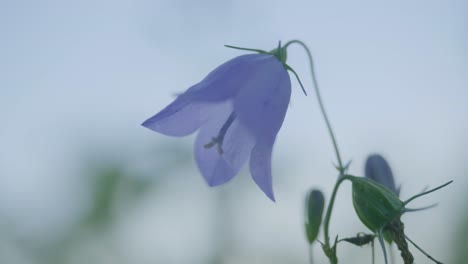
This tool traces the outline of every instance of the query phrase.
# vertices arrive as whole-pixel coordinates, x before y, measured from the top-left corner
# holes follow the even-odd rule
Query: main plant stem
[[[330,122],[326,112],[324,106],[318,84],[315,74],[314,65],[312,55],[309,49],[306,44],[299,40],[292,40],[285,44],[284,48],[286,48],[292,44],[298,44],[302,46],[305,50],[307,54],[309,61],[311,71],[311,75],[315,90],[316,95],[320,108],[321,112],[323,116],[330,136],[332,141],[338,163],[338,170],[340,171],[340,175],[344,174],[344,168],[342,160],[340,154],[335,136]]]
[[[329,252],[327,256],[332,264],[336,264],[337,262],[336,251],[331,249],[336,246],[336,244],[332,247],[330,243],[329,228],[330,219],[334,204],[335,199],[339,186],[343,182],[344,178],[345,167],[343,165],[337,142],[331,125],[324,106],[318,84],[315,74],[314,65],[312,55],[309,49],[306,44],[299,40],[292,40],[285,44],[284,48],[286,48],[292,44],[297,44],[303,47],[307,54],[309,61],[311,71],[311,75],[317,100],[319,104],[320,109],[330,135],[335,152],[338,164],[339,175],[334,187],[330,201],[328,205],[325,217],[323,226],[325,239],[324,249]]]

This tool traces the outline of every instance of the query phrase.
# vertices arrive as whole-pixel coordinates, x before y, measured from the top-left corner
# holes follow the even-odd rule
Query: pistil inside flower
[[[235,119],[236,115],[233,111],[221,128],[219,132],[217,137],[213,137],[211,141],[203,147],[208,149],[213,147],[213,146],[217,145],[217,149],[219,154],[222,155],[224,152],[222,148],[222,144],[226,133],[229,128]]]

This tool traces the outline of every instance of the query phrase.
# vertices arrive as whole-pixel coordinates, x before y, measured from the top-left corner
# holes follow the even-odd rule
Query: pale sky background
[[[164,137],[141,127],[140,123],[170,103],[174,94],[184,90],[201,79],[216,66],[245,52],[223,48],[224,44],[271,50],[281,41],[300,39],[308,44],[314,54],[317,77],[344,159],[352,159],[351,173],[362,176],[365,157],[372,152],[383,153],[393,168],[397,184],[402,184],[402,198],[408,198],[428,185],[432,187],[454,179],[452,186],[414,202],[413,207],[439,202],[437,209],[404,215],[407,234],[433,255],[448,260],[458,218],[467,198],[468,176],[468,106],[468,1],[462,1],[229,1],[223,0],[175,1],[0,1],[0,6],[0,189],[0,226],[9,226],[8,232],[21,239],[47,243],[57,238],[80,214],[87,202],[87,189],[79,172],[80,160],[89,152],[100,151],[114,158],[125,158],[131,167],[138,167],[145,158],[144,152],[159,143],[182,144],[190,150],[193,136],[183,140]],[[209,238],[217,236],[212,227],[218,224],[216,202],[220,196],[229,199],[224,211],[231,219],[225,226],[228,236],[227,263],[271,263],[287,259],[306,264],[307,254],[302,221],[303,198],[310,186],[324,190],[328,202],[336,173],[331,165],[334,154],[314,97],[305,53],[298,47],[290,46],[288,62],[300,75],[310,95],[305,98],[293,77],[293,92],[290,108],[274,149],[274,189],[278,203],[271,203],[255,185],[246,171],[224,187],[208,189],[193,162],[185,173],[171,175],[161,192],[148,197],[139,207],[125,214],[112,238],[107,238],[114,247],[102,249],[101,241],[93,241],[102,263],[116,263],[113,251],[116,247],[123,256],[120,263],[203,263],[220,246]],[[332,220],[331,233],[349,237],[365,229],[355,216],[350,197],[350,184],[345,184],[338,197]],[[0,235],[0,263],[37,263],[34,259]],[[369,258],[370,250],[340,245],[340,254],[347,263]],[[428,260],[414,250],[418,264]],[[322,252],[316,246],[315,255],[323,262]]]

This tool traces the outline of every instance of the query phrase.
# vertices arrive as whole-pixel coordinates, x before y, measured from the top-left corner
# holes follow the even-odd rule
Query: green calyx
[[[275,56],[283,65],[285,69],[291,71],[295,76],[299,83],[304,94],[307,95],[307,92],[306,92],[302,83],[297,73],[287,64],[286,65],[287,55],[287,46],[282,47],[280,42],[279,41],[278,46],[278,47],[274,49],[269,52],[259,49],[246,48],[229,45],[223,45],[226,47],[234,49],[248,51],[255,52],[261,54],[267,54]]]
[[[282,64],[286,66],[287,54],[286,47],[281,47],[281,40],[278,44],[278,47],[274,49],[269,52],[260,49],[256,49],[240,47],[229,45],[224,45],[224,46],[229,48],[241,50],[248,51],[256,52],[260,54],[269,54],[275,56]]]
[[[275,56],[283,65],[287,65],[286,62],[287,58],[287,54],[286,47],[281,47],[281,42],[279,42],[278,45],[279,46],[268,53],[271,54]]]

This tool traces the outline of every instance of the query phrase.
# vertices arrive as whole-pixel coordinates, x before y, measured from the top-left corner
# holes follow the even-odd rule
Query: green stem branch
[[[313,257],[313,250],[312,245],[309,244],[308,247],[309,263],[310,264],[314,264]]]
[[[341,184],[346,178],[341,175],[340,176],[335,184],[327,209],[326,214],[324,219],[324,223],[323,227],[325,239],[325,245],[329,248],[331,248],[330,243],[329,229],[329,225],[334,204],[337,192]]]

